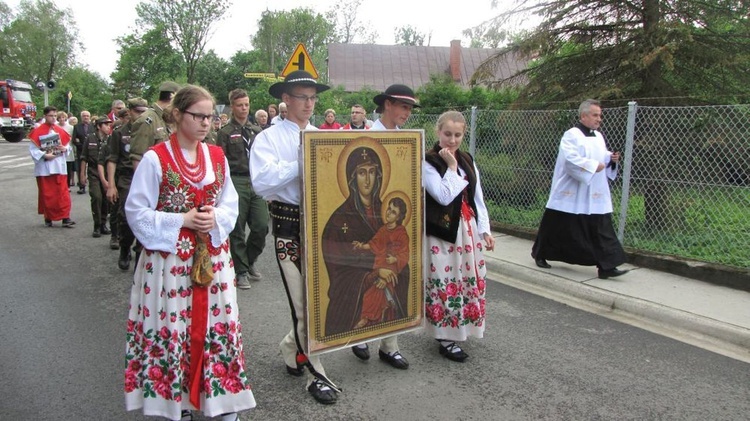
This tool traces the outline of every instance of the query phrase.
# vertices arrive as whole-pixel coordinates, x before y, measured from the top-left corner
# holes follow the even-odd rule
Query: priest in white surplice
[[[550,268],[547,260],[562,261],[567,263],[589,266],[597,266],[599,279],[619,276],[627,272],[616,267],[626,261],[625,253],[615,234],[612,223],[612,204],[608,181],[617,176],[620,153],[607,151],[604,138],[598,130],[603,115],[599,101],[588,99],[579,106],[580,121],[572,128],[565,132],[561,141],[553,175],[551,191],[532,251],[537,267]]]

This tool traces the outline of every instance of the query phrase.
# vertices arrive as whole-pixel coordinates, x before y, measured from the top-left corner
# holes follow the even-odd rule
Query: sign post
[[[319,76],[318,73],[303,43],[299,43],[287,63],[281,74],[283,78],[293,71],[302,70],[306,71],[312,75],[316,80]]]

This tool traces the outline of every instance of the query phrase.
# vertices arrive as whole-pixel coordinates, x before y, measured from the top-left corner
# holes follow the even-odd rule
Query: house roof
[[[460,42],[452,41],[453,47],[414,46],[362,44],[347,44],[333,43],[328,45],[328,81],[331,86],[343,86],[346,91],[357,91],[367,87],[377,91],[382,91],[391,84],[402,83],[416,89],[429,82],[430,76],[436,74],[452,75],[451,62],[451,48],[456,48],[460,59],[454,80],[463,87],[467,87],[476,68],[484,61],[500,50],[494,49],[470,48],[460,47]],[[508,76],[524,68],[527,62],[509,58],[497,68],[496,74],[498,78]]]

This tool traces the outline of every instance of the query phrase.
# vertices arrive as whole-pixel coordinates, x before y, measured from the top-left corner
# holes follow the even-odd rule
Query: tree
[[[466,29],[462,32],[463,36],[469,38],[470,42],[470,48],[485,48],[496,49],[508,40],[508,31],[504,29],[498,21],[490,20],[475,27]]]
[[[128,97],[141,96],[149,100],[156,97],[159,84],[166,80],[179,80],[181,75],[184,75],[185,64],[180,54],[170,45],[164,43],[165,31],[159,27],[155,27],[142,34],[137,33],[117,38],[120,57],[117,62],[115,70],[110,76],[113,81],[113,89],[116,96],[124,98]]]
[[[244,73],[264,73],[268,72],[267,68],[264,62],[265,53],[259,50],[253,50],[249,51],[238,51],[230,58],[226,76],[227,84],[230,89],[240,88],[247,91],[250,101],[250,109],[254,111],[261,108],[266,109],[268,104],[279,102],[273,97],[267,92],[272,82],[268,80],[253,78],[245,78]],[[217,98],[218,103],[227,103],[228,101],[226,94],[223,98]]]
[[[13,10],[4,2],[0,2],[0,29],[4,29],[8,25],[11,23],[14,18]]]
[[[223,19],[224,15],[231,7],[231,2],[224,0],[205,0],[201,1],[185,0],[150,0],[137,5],[138,22],[149,28],[162,28],[173,46],[181,53],[185,63],[187,82],[192,84],[195,79],[195,71],[198,61],[203,57],[205,47],[212,34],[212,27]]]
[[[70,9],[60,10],[51,0],[21,0],[16,18],[3,27],[0,43],[0,73],[5,77],[33,82],[37,80],[45,81],[58,77],[75,63],[75,52],[83,50],[83,46],[75,40],[78,38],[75,22]]]
[[[412,46],[423,46],[425,42],[425,34],[419,31],[414,27],[410,25],[405,25],[407,26],[400,27],[395,30],[395,44],[399,45]],[[429,47],[431,34],[428,38],[427,44]]]
[[[374,44],[378,36],[377,30],[372,29],[373,25],[368,21],[362,22],[359,18],[359,10],[363,0],[345,0],[340,4],[334,4],[330,10],[326,14],[326,18],[330,21],[335,23],[335,41],[346,44],[358,42],[366,44]]]
[[[522,36],[519,41],[482,64],[473,78],[474,82],[497,86],[517,82],[526,82],[520,96],[521,106],[569,106],[587,97],[599,98],[617,104],[636,98],[641,105],[687,105],[697,103],[723,103],[750,95],[750,18],[750,2],[731,0],[696,1],[652,0],[629,2],[614,0],[552,0],[545,2],[520,0],[516,9],[498,16],[496,23],[527,13],[535,13],[544,19],[536,29]],[[680,165],[695,158],[687,152],[701,149],[688,141],[698,142],[703,136],[686,136],[699,130],[694,119],[671,120],[667,128],[655,113],[639,113],[639,130],[637,134],[633,172],[640,181],[633,186],[644,197],[645,219],[648,228],[654,231],[663,229],[659,222],[670,219],[669,190],[659,180],[667,179],[667,174],[687,174]],[[495,69],[508,54],[522,54],[533,61],[526,69],[499,81],[495,76]]]
[[[56,89],[50,92],[50,104],[55,105],[61,110],[65,110],[67,101],[67,93],[72,91],[72,97],[70,107],[71,114],[78,115],[82,110],[87,109],[93,114],[101,114],[109,112],[113,97],[108,82],[100,75],[84,67],[76,66],[67,71],[60,80]]]
[[[520,100],[545,104],[561,101],[576,101],[585,97],[596,97],[602,99],[639,99],[641,104],[660,105],[685,102],[684,96],[699,96],[700,101],[712,101],[738,91],[748,94],[750,87],[750,75],[747,71],[750,30],[750,3],[731,0],[717,0],[706,2],[658,0],[644,0],[640,2],[624,2],[616,0],[554,0],[547,2],[521,0],[516,8],[497,17],[491,23],[498,26],[512,18],[534,13],[542,17],[543,21],[536,29],[522,36],[519,41],[483,64],[474,76],[474,82],[496,85],[528,80]],[[531,66],[505,79],[496,80],[494,69],[509,54],[522,54],[534,60]]]
[[[219,103],[226,101],[227,95],[230,91],[236,87],[231,81],[228,75],[230,65],[228,61],[223,59],[216,54],[213,50],[209,50],[201,59],[197,64],[195,71],[195,83],[199,84],[211,92]]]
[[[252,38],[252,43],[255,49],[264,52],[263,64],[265,72],[280,72],[293,52],[298,43],[303,43],[320,74],[325,74],[323,70],[327,53],[327,44],[335,40],[335,31],[334,24],[328,21],[326,17],[307,8],[297,8],[289,11],[264,11],[258,23],[258,30]]]

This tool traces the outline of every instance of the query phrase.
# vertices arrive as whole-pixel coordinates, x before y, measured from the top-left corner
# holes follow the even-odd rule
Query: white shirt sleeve
[[[476,176],[476,185],[474,197],[474,201],[477,209],[477,224],[480,234],[491,234],[490,221],[487,208],[484,199],[482,186],[481,185],[479,171],[475,162],[474,165],[474,169]]]
[[[184,223],[184,218],[182,214],[156,211],[162,174],[161,166],[157,155],[153,150],[149,150],[143,156],[134,174],[125,206],[125,210],[129,225],[133,233],[146,249],[176,253],[176,246],[180,230]]]
[[[39,162],[44,159],[43,156],[45,155],[45,151],[42,150],[32,142],[30,142],[29,145],[29,151],[32,158],[35,162]]]
[[[588,185],[592,179],[600,162],[585,156],[581,154],[580,147],[578,143],[578,136],[572,131],[579,129],[567,130],[561,139],[560,148],[560,153],[564,160],[564,170],[566,174],[575,179]]]
[[[440,205],[445,206],[449,204],[468,186],[468,182],[455,171],[448,169],[443,177],[440,176],[438,171],[431,165],[423,160],[422,164],[423,176],[423,184],[428,194],[434,198]]]
[[[256,138],[251,149],[250,156],[249,166],[251,173],[251,179],[254,191],[262,197],[267,197],[285,190],[290,183],[299,183],[299,161],[296,159],[292,161],[282,159],[286,154],[279,150],[279,142],[285,141],[281,138],[276,143],[264,130]]]
[[[238,215],[238,204],[239,198],[236,190],[229,175],[229,168],[227,159],[225,158],[225,167],[227,170],[227,175],[224,179],[224,184],[222,188],[221,195],[217,198],[214,210],[216,225],[209,233],[211,236],[213,246],[218,247],[226,240],[234,228]]]

